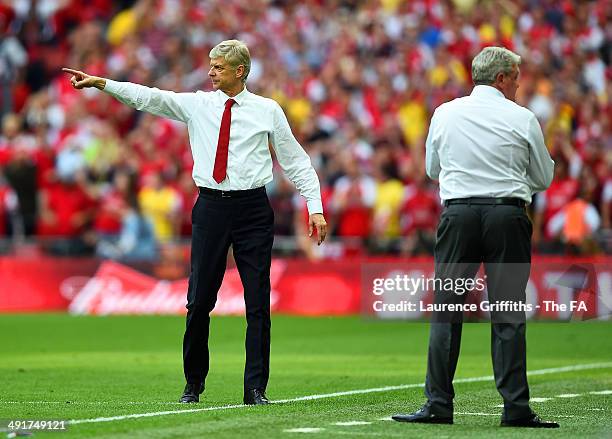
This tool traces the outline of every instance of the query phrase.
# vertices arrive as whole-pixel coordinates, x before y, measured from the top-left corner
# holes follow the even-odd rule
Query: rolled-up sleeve
[[[545,143],[541,128],[535,115],[531,115],[528,122],[527,137],[529,144],[529,164],[527,170],[527,174],[528,182],[533,193],[546,190],[550,185],[553,179],[554,169],[554,162],[551,158]]]
[[[119,82],[107,79],[105,87],[103,91],[107,93],[123,103],[138,110],[147,112],[155,115],[169,118],[186,123],[188,122],[196,105],[196,93],[179,93],[152,88],[137,84],[126,82]]]
[[[300,193],[306,200],[309,214],[319,213],[323,213],[320,190],[320,186],[319,179],[308,155],[297,141],[293,135],[286,117],[280,106],[276,102],[273,105],[273,129],[270,135],[270,139],[280,165],[286,175],[295,185]]]

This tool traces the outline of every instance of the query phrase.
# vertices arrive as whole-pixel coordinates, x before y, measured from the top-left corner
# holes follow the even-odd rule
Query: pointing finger
[[[62,71],[75,75],[84,75],[84,73],[80,71],[68,68],[62,68]]]

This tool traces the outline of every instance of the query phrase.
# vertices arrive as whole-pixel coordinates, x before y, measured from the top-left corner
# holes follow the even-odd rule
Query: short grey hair
[[[518,66],[521,62],[521,57],[515,53],[503,47],[486,47],[475,56],[472,62],[472,77],[474,84],[489,85],[494,83],[498,74],[503,73],[507,74],[511,72],[514,66]]]
[[[244,65],[244,74],[242,79],[245,83],[250,71],[251,63],[249,50],[247,46],[244,42],[237,40],[225,40],[218,44],[210,51],[209,56],[211,58],[216,58],[223,57],[230,66],[235,69],[240,65]]]

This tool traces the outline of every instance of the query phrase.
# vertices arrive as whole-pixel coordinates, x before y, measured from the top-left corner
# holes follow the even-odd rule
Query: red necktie
[[[227,166],[229,141],[230,135],[231,113],[231,107],[236,102],[232,99],[228,99],[225,104],[225,109],[222,118],[220,128],[213,173],[213,177],[216,182],[220,183],[225,179]]]

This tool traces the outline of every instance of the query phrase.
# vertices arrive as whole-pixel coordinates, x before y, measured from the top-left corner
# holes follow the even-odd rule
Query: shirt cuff
[[[106,79],[105,84],[105,86],[103,90],[105,92],[111,93],[116,92],[118,87],[119,87],[119,82],[110,79]]]
[[[323,211],[322,204],[321,200],[309,200],[308,199],[307,204],[308,211],[310,215],[317,213],[323,214]]]

